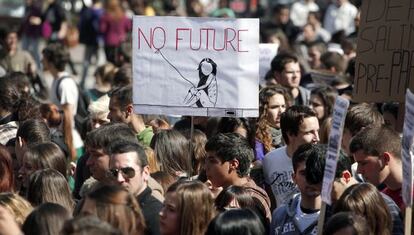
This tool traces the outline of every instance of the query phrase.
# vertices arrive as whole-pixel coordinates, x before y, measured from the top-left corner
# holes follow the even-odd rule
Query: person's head
[[[347,63],[346,59],[342,55],[337,52],[328,51],[328,52],[323,53],[320,58],[320,60],[324,69],[328,70],[336,74],[344,74],[346,69]]]
[[[167,120],[166,120],[162,118],[154,118],[148,122],[148,125],[151,126],[155,134],[161,130],[163,130],[170,129],[171,127]]]
[[[30,180],[28,185],[27,194],[26,196],[28,200],[33,206],[37,206],[42,204],[48,202],[56,203],[66,208],[70,213],[73,211],[74,203],[71,194],[70,190],[69,185],[66,179],[62,174],[55,170],[51,169],[43,169],[35,172],[30,176]]]
[[[258,216],[252,210],[240,208],[241,209],[235,209],[229,210],[219,214],[211,221],[205,234],[208,235],[228,235],[239,234],[260,235],[265,234],[266,229]]]
[[[9,115],[17,110],[19,104],[20,98],[20,94],[17,88],[15,83],[9,79],[7,77],[1,77],[0,80],[1,85],[0,88],[0,118],[3,118]]]
[[[399,103],[393,102],[386,102],[388,103],[383,103],[381,110],[383,115],[384,121],[384,123],[392,128],[397,131],[398,129],[398,119]]]
[[[6,147],[2,145],[0,145],[0,193],[3,192],[10,192],[14,191],[14,178],[13,161],[11,156]]]
[[[321,185],[323,180],[326,161],[327,149],[327,145],[321,144],[314,145],[306,145],[306,153],[308,156],[306,161],[305,172],[306,181],[312,185]],[[343,193],[346,188],[355,183],[355,180],[352,180],[351,162],[348,156],[341,149],[338,156],[337,167],[335,173],[334,181],[332,185],[332,189],[331,198],[333,202],[337,201]]]
[[[271,63],[271,70],[273,71],[276,81],[280,84],[290,89],[298,88],[300,83],[301,77],[301,71],[298,59],[295,55],[286,53],[280,53],[274,57]]]
[[[111,143],[117,140],[124,140],[137,143],[137,139],[135,134],[133,130],[127,125],[123,123],[110,123],[102,126],[88,133],[85,142],[86,150],[89,156],[86,163],[90,170],[92,175],[96,180],[100,181],[104,181],[106,178],[106,174],[109,168],[109,162],[110,158],[108,153],[107,148]]]
[[[65,49],[64,45],[60,43],[50,43],[43,49],[42,53],[43,57],[42,62],[44,70],[50,70],[52,69],[57,71],[60,72],[64,71],[67,63],[69,62],[70,58],[69,52]]]
[[[71,213],[64,207],[58,204],[52,203],[44,203],[31,212],[26,219],[22,227],[23,234],[37,234],[52,235],[59,234],[62,228],[65,221],[71,218]]]
[[[21,227],[23,224],[26,218],[31,212],[33,209],[32,205],[25,199],[17,194],[15,193],[7,192],[3,192],[5,193],[0,193],[0,206],[1,206],[7,209],[13,216],[17,224]]]
[[[15,82],[16,86],[16,87],[18,91],[22,97],[29,97],[31,92],[30,90],[32,85],[28,75],[23,72],[17,71],[15,71],[8,74],[8,78]]]
[[[244,187],[240,186],[232,185],[222,190],[215,200],[215,206],[218,211],[222,212],[226,210],[237,208],[253,207],[255,203],[255,201],[249,192]]]
[[[132,86],[125,86],[116,88],[110,94],[109,110],[108,119],[112,122],[120,122],[128,124],[131,122],[131,115],[133,115],[133,109],[132,90]]]
[[[205,147],[207,154],[205,165],[206,172],[208,179],[212,182],[213,186],[220,187],[226,187],[232,185],[234,179],[246,177],[249,173],[251,161],[254,157],[253,149],[250,146],[245,138],[235,133],[219,133],[208,140]]]
[[[308,58],[309,56],[308,62],[312,70],[313,69],[320,69],[322,64],[321,59],[321,55],[325,53],[327,50],[326,44],[324,43],[316,42],[318,43],[313,43],[309,46],[308,51]]]
[[[109,113],[109,104],[110,100],[109,96],[105,95],[93,102],[92,101],[88,107],[89,115],[89,117],[91,121],[91,129],[96,129],[98,128],[102,125],[110,122],[111,121],[107,118]]]
[[[335,103],[335,99],[338,94],[337,93],[332,87],[328,86],[323,86],[314,89],[311,91],[310,104],[309,106],[313,109],[316,114],[318,119],[321,123],[328,117],[332,115],[333,109]]]
[[[284,25],[288,23],[290,14],[290,10],[288,5],[284,4],[277,4],[272,10],[273,15],[275,23]]]
[[[198,129],[194,129],[192,135],[191,134],[191,130],[186,130],[182,132],[185,137],[189,140],[191,141],[192,153],[192,173],[193,175],[197,175],[204,169],[204,165],[206,157],[205,145],[207,141],[207,137],[205,133]]]
[[[63,226],[61,233],[63,235],[87,235],[91,234],[96,235],[122,235],[121,231],[115,228],[111,225],[95,216],[91,215],[84,216],[78,216],[72,219],[67,220]]]
[[[160,231],[162,235],[173,235],[177,234],[186,235],[193,235],[204,234],[208,224],[213,217],[215,212],[213,203],[214,201],[210,192],[206,185],[198,181],[178,181],[171,185],[167,191],[163,208],[160,212]],[[193,213],[197,210],[197,214]]]
[[[113,181],[127,189],[130,193],[136,196],[143,192],[147,186],[148,181],[149,177],[149,168],[146,154],[144,148],[140,145],[136,143],[125,141],[116,141],[110,145],[109,149],[110,157],[109,171]]]
[[[373,233],[367,225],[367,221],[363,216],[356,214],[352,212],[340,212],[333,215],[326,223],[323,234],[328,235],[374,235]]]
[[[317,183],[310,183],[306,178],[306,163],[310,156],[314,155],[318,155],[322,154],[322,149],[317,145],[308,143],[300,146],[298,148],[294,153],[292,157],[293,170],[292,177],[293,182],[297,185],[300,192],[302,198],[310,199],[314,199],[320,195],[322,183],[321,182]]]
[[[375,234],[391,234],[392,228],[392,219],[388,207],[383,198],[381,194],[376,187],[371,184],[367,183],[363,183],[359,184],[355,184],[346,189],[336,204],[334,211],[337,212],[349,211],[364,217],[366,218],[369,229]]]
[[[153,136],[150,146],[154,149],[155,156],[158,164],[161,171],[168,173],[171,177],[175,178],[181,175],[186,174],[190,174],[191,168],[191,157],[189,153],[189,142],[179,131],[171,129],[172,130],[164,130],[160,131]]]
[[[22,138],[22,139],[27,145],[36,143],[45,142],[50,140],[50,131],[47,125],[43,120],[39,119],[29,119],[19,125],[19,127],[16,136]]]
[[[132,85],[132,65],[128,63],[124,63],[116,72],[114,76],[114,78],[112,88],[116,88],[128,86]]]
[[[51,128],[55,128],[59,127],[63,119],[63,113],[60,111],[58,106],[52,103],[43,103],[45,104],[41,104],[39,108],[41,113],[42,118],[46,121],[47,125]]]
[[[18,47],[18,34],[16,30],[9,30],[7,33],[5,41],[6,41],[6,44],[8,51],[16,51]]]
[[[347,113],[344,124],[344,128],[342,142],[342,147],[348,154],[350,153],[349,149],[349,145],[352,137],[356,135],[361,129],[371,126],[381,126],[384,122],[383,116],[381,114],[373,104],[361,103],[350,107]]]
[[[315,41],[317,38],[317,32],[315,26],[309,23],[308,23],[303,26],[303,40],[308,43]]]
[[[19,125],[16,136],[15,149],[17,159],[20,165],[21,164],[22,158],[27,146],[38,143],[46,142],[51,140],[51,136],[49,127],[47,125],[44,120],[38,119],[28,119]]]
[[[131,194],[128,190],[121,186],[117,185],[104,185],[99,187],[88,194],[82,206],[81,211],[81,215],[95,215],[100,219],[110,224],[115,228],[120,230],[124,234],[138,235],[143,234],[145,227],[145,221],[140,207],[134,195]]]
[[[222,117],[219,122],[217,129],[217,133],[237,133],[246,138],[252,148],[256,147],[255,146],[255,128],[254,123],[253,123],[247,118],[240,118]]]
[[[42,143],[34,144],[28,147],[23,156],[23,162],[22,166],[19,171],[20,175],[21,174],[23,186],[27,187],[29,179],[33,172],[37,170],[45,169],[49,168],[57,171],[63,175],[66,179],[68,170],[66,158],[64,154],[58,146],[52,142],[46,142]]]
[[[111,63],[109,62],[105,64],[98,67],[95,72],[94,75],[95,76],[97,89],[104,89],[104,88],[110,89],[112,85],[114,80],[114,76],[117,70],[116,66],[115,66]],[[104,92],[108,91],[105,89]]]
[[[376,186],[382,183],[388,184],[392,176],[390,175],[401,174],[402,170],[401,149],[401,138],[398,133],[389,127],[385,126],[378,127],[368,127],[362,130],[352,138],[350,145],[350,151],[358,165],[357,172],[363,175],[364,179]]]
[[[259,97],[259,123],[262,122],[274,128],[280,128],[280,116],[286,109],[289,105],[291,98],[289,92],[283,87],[279,85],[275,85],[273,86],[268,86],[260,90]]]
[[[281,120],[280,120],[283,139],[288,146],[290,145],[294,152],[300,145],[306,143],[319,143],[319,135],[318,133],[319,129],[319,125],[318,120],[314,111],[306,106],[295,105],[288,108],[281,116]]]

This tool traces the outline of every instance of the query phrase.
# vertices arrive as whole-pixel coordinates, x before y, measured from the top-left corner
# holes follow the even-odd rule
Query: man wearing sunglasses
[[[150,177],[148,162],[144,149],[140,145],[126,141],[121,140],[111,144],[109,147],[110,156],[110,161],[108,174],[113,182],[117,183],[129,190],[132,194],[136,196],[141,207],[147,227],[145,234],[160,234],[159,225],[159,213],[163,206],[161,202],[151,195],[152,190],[148,186],[148,181]]]

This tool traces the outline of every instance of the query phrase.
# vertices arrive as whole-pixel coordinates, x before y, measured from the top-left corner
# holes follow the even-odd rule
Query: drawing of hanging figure
[[[162,57],[184,80],[191,84],[191,88],[189,89],[185,98],[183,102],[186,106],[195,107],[215,107],[217,101],[218,89],[216,77],[217,71],[217,64],[213,60],[209,58],[205,58],[201,60],[197,68],[199,76],[199,81],[196,87],[190,80],[183,76],[181,72],[164,56],[160,50],[154,52],[162,56]]]

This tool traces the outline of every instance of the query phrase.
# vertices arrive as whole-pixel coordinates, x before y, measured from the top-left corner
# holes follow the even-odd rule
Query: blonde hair
[[[91,118],[96,118],[100,120],[104,120],[109,122],[109,120],[107,117],[109,113],[109,107],[110,97],[106,94],[105,94],[95,101],[90,103],[89,107],[88,105],[88,110]]]
[[[15,193],[6,192],[4,193],[0,193],[0,205],[7,209],[13,216],[15,220],[20,227],[22,226],[26,218],[31,212],[33,208],[29,202],[27,200]]]

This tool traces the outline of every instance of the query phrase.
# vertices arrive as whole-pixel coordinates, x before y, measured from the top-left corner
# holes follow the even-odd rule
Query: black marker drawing
[[[186,105],[192,107],[215,107],[217,101],[218,89],[216,77],[217,71],[217,64],[213,60],[209,58],[205,58],[201,60],[199,64],[197,69],[199,72],[199,81],[196,87],[190,80],[183,76],[181,72],[164,56],[160,50],[154,52],[160,54],[165,61],[172,67],[175,69],[180,76],[182,78],[189,83],[190,83],[191,87],[188,92],[183,102]]]

